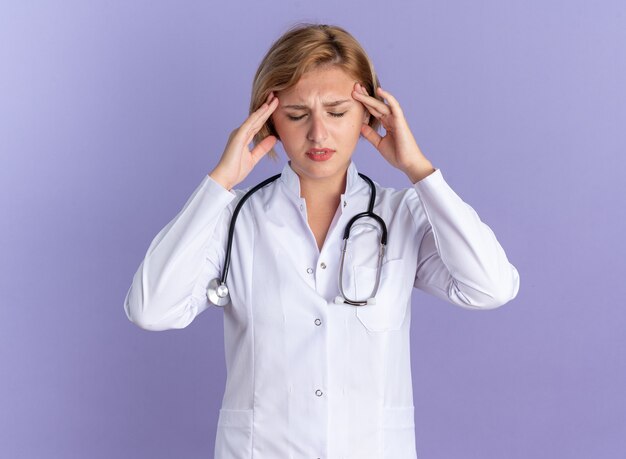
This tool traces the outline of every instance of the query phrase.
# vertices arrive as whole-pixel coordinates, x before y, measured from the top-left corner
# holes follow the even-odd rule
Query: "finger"
[[[247,140],[246,144],[248,144],[254,136],[262,127],[278,106],[278,99],[274,98],[269,104],[265,103],[250,116],[241,126],[241,131]]]
[[[271,106],[270,109],[267,113],[268,116],[264,116],[258,119],[257,124],[252,125],[247,132],[247,136],[245,140],[245,145],[249,145],[252,141],[254,137],[260,130],[265,124],[267,120],[271,114],[274,110]]]
[[[353,90],[353,98],[359,102],[363,104],[363,105],[373,116],[377,118],[382,116],[382,113],[373,104],[370,100],[377,100],[369,96],[358,91],[365,91],[361,86],[358,90]]]
[[[402,114],[402,110],[399,103],[393,95],[387,91],[385,91],[382,87],[378,87],[377,89],[380,95],[386,99],[391,107],[393,113],[394,112],[400,114]]]
[[[386,115],[382,113],[375,108],[370,106],[366,106],[371,114],[376,118],[380,119],[381,118]]]
[[[278,105],[278,98],[272,98],[272,100],[264,103],[247,118],[242,125],[242,127],[244,126],[248,127],[264,117],[267,119]]]
[[[278,107],[280,102],[278,98],[273,97],[271,101],[266,105],[268,105],[267,109],[261,112],[257,118],[253,123],[257,130],[261,128],[271,116]]]
[[[363,104],[367,111],[368,111],[376,118],[380,118],[384,116],[384,114],[380,112],[377,108],[372,105],[366,104],[368,103],[363,103]]]
[[[268,153],[272,147],[276,144],[277,139],[274,135],[269,135],[262,140],[255,146],[251,152],[250,151],[254,164],[256,165],[260,159]]]
[[[359,85],[363,92],[353,91],[353,97],[357,100],[365,105],[371,112],[376,118],[381,116],[390,114],[391,112],[390,108],[383,102],[379,100],[374,97],[367,95],[367,92],[363,86]]]
[[[260,111],[252,122],[252,126],[258,130],[264,125],[267,120],[277,108],[279,104],[279,100],[277,98],[273,98],[269,103],[262,104],[268,106],[264,110]]]
[[[361,133],[377,150],[382,138],[378,133],[367,124],[363,124],[361,127]]]
[[[367,91],[363,86],[358,83],[356,83],[354,88],[353,91],[353,98],[356,94],[355,100],[356,99],[363,102],[370,102],[370,103],[377,99],[368,95]]]

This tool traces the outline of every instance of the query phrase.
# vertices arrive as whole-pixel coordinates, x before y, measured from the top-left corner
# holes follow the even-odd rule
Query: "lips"
[[[318,148],[315,148],[307,150],[307,154],[322,154],[327,153],[334,152],[334,150],[326,148],[316,149]]]
[[[335,150],[330,149],[326,148],[315,148],[307,150],[306,154],[308,158],[314,161],[325,161],[331,158]]]

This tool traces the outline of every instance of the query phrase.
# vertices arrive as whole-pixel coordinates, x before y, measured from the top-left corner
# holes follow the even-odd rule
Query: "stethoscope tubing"
[[[342,252],[340,264],[339,279],[339,289],[342,296],[335,299],[335,303],[343,303],[358,306],[370,304],[375,304],[375,298],[379,285],[381,268],[387,242],[387,228],[384,220],[373,212],[376,196],[375,186],[372,180],[360,172],[359,176],[367,182],[370,188],[370,197],[367,211],[357,214],[350,219],[344,231]],[[352,226],[358,219],[368,217],[377,221],[382,229],[377,267],[377,273],[375,285],[371,297],[367,300],[352,300],[347,297],[343,288],[343,268],[347,244]],[[223,271],[219,279],[214,279],[210,282],[207,296],[211,302],[217,306],[223,306],[229,303],[229,292],[226,283],[226,279],[229,271],[235,224],[239,213],[243,205],[255,192],[278,179],[283,174],[277,174],[257,184],[246,193],[236,205],[229,225],[228,238]]]
[[[220,278],[220,282],[224,285],[229,270],[231,254],[232,242],[234,234],[235,223],[241,208],[247,199],[253,194],[260,189],[278,179],[282,174],[277,174],[267,179],[256,185],[245,194],[235,207],[230,223],[228,236],[227,249],[225,254],[224,267],[222,275]]]

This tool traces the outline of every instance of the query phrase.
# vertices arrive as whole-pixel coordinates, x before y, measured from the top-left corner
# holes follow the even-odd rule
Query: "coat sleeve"
[[[232,208],[229,204],[234,202],[238,192],[230,192],[207,175],[196,189],[176,216],[155,236],[134,276],[124,301],[124,310],[129,320],[143,329],[156,331],[183,328],[190,324],[197,315],[209,307],[209,303],[206,297],[206,288],[209,281],[220,275],[224,254],[224,249]]]
[[[503,305],[516,297],[519,289],[520,279],[517,269],[509,262],[505,253],[491,229],[481,221],[477,213],[454,192],[444,179],[441,170],[437,170],[413,185],[419,199],[412,207],[412,213],[418,229],[418,233],[423,235],[419,246],[417,266],[414,286],[449,302],[470,309],[491,309]]]

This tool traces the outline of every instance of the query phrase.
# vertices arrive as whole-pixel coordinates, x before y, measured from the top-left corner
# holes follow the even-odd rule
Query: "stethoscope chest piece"
[[[221,282],[220,278],[215,278],[209,282],[207,290],[207,297],[210,302],[215,305],[222,307],[230,303],[230,297],[229,293],[228,288],[225,283]]]

